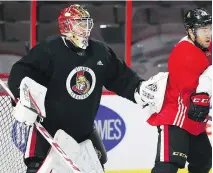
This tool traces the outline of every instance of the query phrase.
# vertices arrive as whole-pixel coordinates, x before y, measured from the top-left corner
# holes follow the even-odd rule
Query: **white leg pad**
[[[67,155],[78,167],[84,173],[104,173],[104,172],[101,165],[95,150],[91,141],[92,140],[86,140],[78,144],[75,140],[62,130],[58,130],[55,135],[54,138],[55,140],[62,149]],[[38,173],[48,173],[52,171],[52,173],[72,173],[65,163],[64,162],[56,152],[51,147],[51,149],[43,164],[39,170]]]
[[[101,165],[96,152],[91,141],[91,140],[88,139],[80,143],[80,147],[81,151],[79,156],[78,156],[76,160],[76,164],[78,164],[82,170],[83,172],[94,173],[104,173],[103,169]]]

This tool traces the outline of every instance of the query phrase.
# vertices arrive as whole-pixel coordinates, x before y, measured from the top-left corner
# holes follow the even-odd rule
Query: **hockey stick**
[[[78,167],[66,154],[61,148],[58,144],[53,138],[41,124],[37,122],[34,123],[34,124],[36,128],[49,143],[53,148],[65,162],[67,165],[72,171],[72,172],[77,173],[82,173]],[[18,100],[16,99],[10,90],[2,80],[0,78],[0,84],[5,90],[9,96],[13,99],[16,104]]]
[[[207,120],[212,121],[212,116],[208,116]]]

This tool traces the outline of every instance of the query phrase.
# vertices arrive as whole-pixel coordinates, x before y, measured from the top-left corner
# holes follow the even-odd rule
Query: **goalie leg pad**
[[[103,166],[107,161],[107,153],[102,140],[96,129],[95,128],[92,134],[91,134],[89,138],[92,142],[95,149],[98,157],[102,165]]]
[[[92,143],[91,140],[88,139],[84,141],[79,144],[70,136],[62,130],[58,130],[55,135],[54,139],[66,154],[76,165],[81,171],[85,172],[104,173],[102,167]],[[70,170],[64,162],[55,151],[55,150],[51,148],[49,153],[43,163],[40,167],[37,173],[47,173],[51,172],[58,173],[64,172],[62,173],[70,173]]]

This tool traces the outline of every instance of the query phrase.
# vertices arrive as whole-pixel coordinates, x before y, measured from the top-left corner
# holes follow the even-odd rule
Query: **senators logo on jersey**
[[[78,100],[82,100],[87,98],[93,91],[95,86],[96,81],[96,77],[95,74],[92,69],[91,69],[87,67],[79,66],[81,67],[77,67],[71,71],[67,78],[66,85],[67,90],[68,92],[71,96],[72,97]]]
[[[76,78],[76,85],[72,86],[72,90],[80,94],[84,94],[87,93],[90,88],[90,83],[84,75],[84,71],[81,71],[77,73]]]

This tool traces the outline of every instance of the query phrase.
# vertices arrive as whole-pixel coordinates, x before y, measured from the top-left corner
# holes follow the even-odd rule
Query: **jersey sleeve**
[[[22,79],[27,76],[44,86],[46,86],[47,85],[52,73],[52,66],[48,52],[46,47],[41,44],[39,44],[32,48],[27,55],[23,57],[13,65],[10,74],[8,81],[8,84],[9,88],[12,92],[16,98],[19,98],[19,87]]]
[[[198,52],[191,50],[192,51],[187,50],[186,46],[185,49],[176,49],[176,50],[172,52],[171,56],[169,58],[168,67],[170,84],[171,86],[175,85],[181,94],[182,93],[190,93],[195,92],[195,90],[198,85],[199,78],[200,76],[207,67],[204,56],[199,56],[201,55],[196,53]]]
[[[134,97],[134,92],[138,85],[141,80],[137,75],[137,74],[133,72],[130,68],[128,68],[124,61],[117,57],[113,51],[109,48],[108,47],[109,52],[108,61],[108,70],[106,74],[105,81],[105,85],[104,83],[105,88],[116,93],[117,94],[134,102],[135,102]]]

